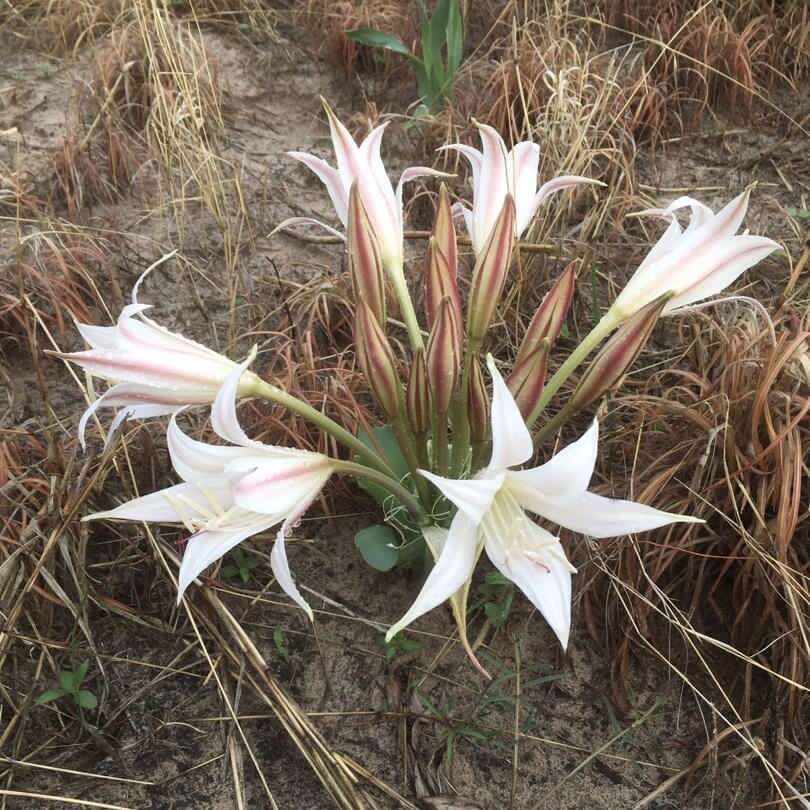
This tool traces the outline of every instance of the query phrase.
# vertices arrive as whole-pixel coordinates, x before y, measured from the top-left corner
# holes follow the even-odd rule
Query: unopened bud
[[[458,261],[456,232],[449,195],[446,185],[442,182],[439,193],[439,201],[434,219],[433,236],[439,249],[446,260],[454,282],[457,275]]]
[[[434,409],[440,413],[447,413],[454,392],[459,379],[461,367],[460,342],[460,327],[453,304],[449,298],[444,298],[441,304],[438,315],[430,334],[427,347],[426,367],[431,399]]]
[[[431,329],[436,321],[443,299],[449,299],[454,309],[459,323],[461,323],[462,311],[455,269],[450,264],[435,237],[430,237],[425,259],[425,270],[424,274],[425,292],[425,310],[428,328]]]
[[[633,363],[647,342],[662,311],[673,294],[668,293],[645,306],[627,320],[622,325],[599,352],[583,375],[567,406],[574,410],[585,408],[615,386]]]
[[[480,344],[485,337],[502,292],[511,260],[514,245],[515,223],[515,207],[511,195],[507,195],[502,209],[496,220],[484,246],[477,258],[473,273],[468,309],[468,317],[467,330],[472,342]]]
[[[489,401],[482,366],[477,357],[472,359],[468,396],[468,415],[470,430],[470,440],[474,443],[479,443],[488,439],[490,426]]]
[[[539,348],[543,340],[547,339],[553,344],[560,332],[564,323],[571,305],[575,286],[577,263],[575,259],[567,266],[546,295],[531,321],[519,349],[515,363],[516,367],[520,365]]]
[[[357,302],[354,336],[357,356],[370,388],[385,414],[391,419],[399,413],[401,398],[401,387],[392,350],[386,336],[369,306],[361,300]]]
[[[513,371],[507,381],[507,385],[515,400],[524,419],[527,420],[537,404],[542,393],[545,382],[548,358],[551,342],[547,336],[540,343],[533,353],[529,355],[521,362],[516,363]]]
[[[364,301],[372,312],[378,323],[382,325],[386,324],[385,289],[383,267],[379,248],[370,219],[361,198],[356,181],[351,187],[349,198],[347,229],[348,263],[356,302]]]
[[[420,435],[426,433],[430,424],[430,408],[428,384],[424,350],[419,350],[414,355],[409,374],[406,392],[406,409],[409,422],[414,433]]]

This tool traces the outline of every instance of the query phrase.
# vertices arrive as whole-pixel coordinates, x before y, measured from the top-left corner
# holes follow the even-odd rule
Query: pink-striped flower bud
[[[392,349],[386,336],[368,304],[361,299],[357,304],[354,337],[357,356],[370,388],[386,416],[393,418],[399,413],[401,400],[401,386]]]
[[[453,304],[449,298],[444,298],[440,307],[438,315],[430,334],[427,347],[426,368],[432,403],[435,410],[442,414],[447,413],[460,376],[461,365],[460,344],[460,327]]]
[[[451,275],[455,283],[458,264],[457,240],[449,194],[446,186],[443,182],[440,186],[439,201],[434,219],[433,236],[450,269]]]
[[[455,311],[458,322],[462,323],[462,310],[455,269],[449,263],[436,238],[432,236],[429,241],[428,247],[425,258],[424,281],[425,289],[425,311],[428,328],[432,329],[438,317],[439,310],[444,299],[448,299]]]
[[[545,383],[548,358],[551,342],[549,338],[545,336],[540,342],[536,349],[522,361],[516,364],[512,373],[507,381],[507,385],[515,400],[525,421],[533,411],[539,400]]]
[[[621,378],[634,362],[646,344],[655,325],[672,296],[671,292],[658,298],[645,306],[623,324],[606,343],[584,373],[567,406],[573,411],[585,408],[618,384]]]
[[[572,303],[576,279],[577,260],[567,266],[546,295],[531,321],[520,346],[515,363],[516,369],[531,355],[537,351],[543,341],[547,338],[552,345],[560,333]]]
[[[474,443],[479,443],[488,439],[490,426],[490,407],[486,384],[481,363],[477,357],[472,360],[468,394],[468,415],[470,430],[470,440]]]
[[[424,350],[420,350],[414,355],[410,369],[406,391],[406,411],[410,425],[415,434],[420,435],[427,433],[430,423],[430,402]]]
[[[380,252],[370,219],[361,198],[357,182],[351,186],[349,197],[347,232],[348,262],[354,294],[356,301],[364,301],[371,310],[378,323],[384,325],[386,321],[385,294],[383,267]]]
[[[483,249],[478,255],[473,273],[468,309],[467,333],[473,343],[480,344],[485,337],[501,295],[511,260],[515,237],[515,208],[511,195],[506,195],[505,201]]]

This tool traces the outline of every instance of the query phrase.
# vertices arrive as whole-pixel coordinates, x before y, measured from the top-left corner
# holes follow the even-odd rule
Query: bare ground
[[[495,678],[486,686],[454,643],[449,613],[435,611],[412,633],[419,650],[386,662],[381,630],[405,610],[419,581],[374,574],[361,561],[351,539],[372,509],[360,494],[354,503],[341,501],[340,515],[305,520],[291,549],[291,565],[317,608],[314,628],[270,584],[258,599],[239,594],[238,581],[219,579],[225,598],[288,692],[311,714],[333,748],[347,753],[408,796],[459,795],[431,808],[628,808],[692,762],[718,723],[695,696],[648,659],[639,659],[630,691],[636,708],[631,716],[618,716],[611,703],[611,673],[600,650],[581,629],[575,631],[569,655],[563,659],[543,622],[522,601],[482,655]],[[56,616],[51,647],[53,656],[94,657],[90,680],[102,699],[99,712],[77,720],[69,706],[35,708],[27,717],[28,751],[3,751],[3,755],[61,767],[60,772],[19,765],[6,772],[6,788],[145,810],[238,807],[232,773],[244,775],[245,807],[272,806],[261,782],[265,779],[279,807],[309,809],[330,807],[329,799],[277,722],[245,686],[228,679],[214,644],[207,640],[208,659],[184,613],[175,610],[173,592],[140,528],[132,527],[122,536],[99,526],[86,535],[90,632],[81,633],[70,615]],[[302,214],[331,215],[321,186],[283,154],[288,149],[328,149],[317,98],[321,93],[346,110],[356,101],[330,66],[304,53],[296,42],[283,39],[268,48],[207,31],[204,43],[217,62],[227,91],[225,155],[239,167],[253,220],[240,268],[244,323],[253,326],[257,310],[284,297],[269,258],[293,281],[338,270],[339,251],[268,234],[283,217]],[[153,208],[158,174],[147,163],[121,200],[87,205],[79,219],[110,238],[114,279],[105,297],[113,314],[143,268],[177,246],[187,260],[163,264],[142,291],[162,322],[239,356],[258,338],[254,333],[229,346],[221,235],[205,211],[188,212],[183,233],[165,206]],[[60,143],[87,65],[83,60],[56,62],[22,51],[5,51],[0,78],[0,129],[17,128],[21,138],[6,136],[0,146],[3,161],[27,173],[38,189],[50,182],[50,154]],[[73,432],[82,402],[82,393],[56,360],[44,360],[45,391],[23,348],[7,340],[3,360],[11,378],[9,423],[31,431]],[[649,163],[650,186],[708,186],[720,199],[747,153],[753,161],[780,137],[743,131],[705,146],[673,144],[665,160]],[[646,806],[653,808],[746,806],[757,779],[741,751],[733,768],[701,771],[687,800],[683,782]],[[165,484],[171,475],[164,451],[155,449],[136,465],[136,478],[146,490]],[[2,687],[12,694],[25,695],[33,670],[21,647]],[[213,659],[257,763],[252,762],[225,707],[210,668]],[[112,475],[90,500],[93,508],[107,507],[129,489]],[[261,564],[253,576],[270,583],[266,544],[258,537],[249,545]],[[127,443],[148,451],[147,429],[160,447],[160,428],[132,427]],[[760,180],[784,198],[777,172],[766,162]],[[6,798],[8,808],[47,806],[38,798]],[[62,349],[79,347],[72,328],[55,337]],[[750,228],[770,233],[778,208]],[[589,575],[586,553],[574,551],[583,579]],[[4,248],[14,243],[14,228],[5,223]],[[55,798],[47,807],[72,808],[75,804]],[[178,537],[168,530],[161,535],[171,547]],[[40,676],[42,690],[51,685],[47,672]],[[101,452],[97,433],[89,452]]]

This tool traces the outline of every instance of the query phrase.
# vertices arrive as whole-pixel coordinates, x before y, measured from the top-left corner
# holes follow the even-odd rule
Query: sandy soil
[[[632,716],[619,717],[611,704],[611,673],[599,649],[579,628],[564,659],[541,619],[520,599],[510,619],[483,654],[496,679],[486,687],[453,641],[450,614],[439,610],[418,625],[418,652],[386,662],[380,629],[401,614],[417,590],[419,580],[377,575],[364,566],[351,541],[372,506],[361,496],[342,507],[354,517],[310,518],[300,529],[291,550],[291,566],[309,592],[318,617],[314,628],[271,587],[259,602],[232,594],[226,599],[292,696],[313,716],[329,742],[411,797],[459,795],[431,808],[629,808],[690,762],[714,730],[714,717],[702,715],[695,697],[647,660],[640,660],[635,681],[628,688],[637,708]],[[234,732],[193,631],[172,607],[173,596],[141,531],[133,527],[122,541],[99,527],[90,532],[89,558],[94,591],[127,605],[138,621],[127,621],[97,602],[90,608],[94,644],[105,667],[102,712],[85,726],[42,707],[31,712],[27,737],[46,740],[63,723],[59,766],[115,778],[110,781],[17,767],[12,787],[145,810],[237,808],[227,750]],[[339,250],[266,235],[284,217],[305,214],[331,216],[321,185],[282,153],[291,149],[328,151],[317,98],[322,93],[345,111],[356,101],[332,67],[303,53],[297,43],[284,39],[260,55],[245,42],[208,31],[204,44],[217,63],[227,91],[226,155],[239,165],[254,223],[240,267],[250,309],[280,297],[270,258],[293,280],[338,270]],[[219,231],[207,215],[196,211],[181,234],[164,210],[149,210],[157,173],[147,164],[122,200],[91,205],[82,214],[84,223],[128,235],[111,238],[116,284],[125,296],[143,267],[178,246],[192,264],[168,263],[144,286],[143,299],[154,303],[160,321],[224,349],[228,303],[222,296],[222,246]],[[83,58],[62,64],[20,51],[4,53],[0,80],[0,129],[18,128],[21,140],[0,142],[0,157],[42,184],[49,175],[50,152],[59,145],[86,67]],[[234,698],[248,739],[279,807],[312,810],[329,806],[329,800],[266,707],[244,690]],[[745,796],[752,785],[735,783],[740,776],[711,769],[688,799],[678,786],[647,806],[655,810],[728,806],[729,797]],[[650,184],[727,186],[728,170],[711,151],[716,173],[710,180],[693,151],[694,169],[682,158],[649,165]],[[52,409],[61,430],[72,430],[83,397],[56,361],[46,361]],[[14,418],[35,430],[42,413],[31,367],[11,344],[5,359],[21,384]],[[247,808],[271,806],[253,764],[241,748]],[[159,451],[137,472],[149,488],[170,480],[165,453]],[[114,503],[118,484],[110,479],[91,504],[99,508]],[[754,159],[767,144],[751,133],[740,140]],[[267,545],[258,537],[249,544],[267,572]],[[40,807],[36,799],[9,799],[8,808]],[[57,339],[64,349],[80,346],[71,330]],[[237,355],[247,350],[255,336],[228,348]],[[46,805],[61,810],[76,806],[56,800]],[[584,563],[587,555],[572,548],[573,556]],[[403,719],[403,708],[423,718]],[[515,742],[515,728],[530,736]],[[67,638],[71,620],[60,619]],[[150,429],[160,447],[160,428]],[[281,630],[284,650],[273,639]]]

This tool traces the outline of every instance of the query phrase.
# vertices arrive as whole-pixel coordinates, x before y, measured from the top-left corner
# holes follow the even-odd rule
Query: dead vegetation
[[[353,429],[374,421],[350,351],[353,316],[342,275],[299,282],[274,275],[257,290],[242,267],[258,253],[262,238],[240,163],[229,152],[224,80],[200,32],[208,24],[274,37],[279,13],[257,0],[178,3],[169,11],[155,0],[127,4],[86,0],[26,0],[0,6],[0,25],[25,45],[86,59],[88,77],[77,97],[71,127],[53,157],[53,192],[20,169],[0,171],[0,213],[15,232],[0,282],[0,333],[33,359],[24,381],[14,380],[18,359],[3,364],[8,394],[0,429],[0,693],[4,715],[0,745],[7,759],[0,796],[13,808],[13,790],[28,791],[23,760],[74,768],[66,746],[81,750],[77,771],[90,771],[120,733],[134,700],[106,677],[111,663],[102,641],[103,616],[181,646],[168,663],[157,665],[145,654],[134,665],[148,672],[137,692],[146,695],[177,671],[213,682],[227,731],[224,763],[240,807],[251,778],[270,807],[275,801],[254,743],[238,714],[244,693],[271,711],[335,804],[346,808],[369,807],[365,786],[373,785],[401,807],[414,807],[390,781],[367,773],[357,758],[336,752],[272,673],[278,664],[242,625],[244,605],[268,602],[269,565],[258,549],[261,576],[242,589],[212,573],[199,597],[172,611],[177,536],[143,531],[89,534],[80,515],[122,497],[154,489],[167,474],[147,426],[128,424],[118,461],[108,452],[82,457],[71,435],[78,408],[55,401],[40,350],[61,346],[72,323],[115,314],[125,301],[118,272],[134,242],[92,222],[99,206],[136,198],[136,209],[161,220],[177,256],[179,286],[205,310],[207,271],[196,252],[201,222],[214,223],[216,290],[225,301],[222,343],[230,352],[258,342],[263,374],[323,408],[328,390],[332,416]],[[769,784],[759,806],[801,806],[807,783],[810,556],[807,549],[810,374],[807,268],[801,220],[795,220],[775,276],[757,289],[772,321],[743,301],[669,322],[608,409],[608,451],[601,467],[603,489],[705,517],[704,527],[590,545],[581,551],[580,624],[611,662],[610,711],[630,722],[638,710],[633,685],[652,659],[671,671],[707,717],[706,745],[685,771],[661,780],[660,792],[699,784],[698,773],[725,765],[727,791],[751,763]],[[628,3],[604,0],[585,11],[561,2],[485,3],[469,10],[476,34],[447,110],[415,128],[424,145],[474,138],[471,117],[495,125],[509,140],[534,139],[542,145],[541,176],[585,174],[605,181],[605,191],[563,196],[540,217],[529,239],[555,245],[555,253],[523,252],[499,330],[500,346],[508,352],[563,258],[583,258],[571,340],[608,296],[616,267],[632,268],[638,234],[623,216],[657,198],[688,190],[654,189],[640,179],[648,161],[703,121],[769,124],[786,140],[806,125],[806,111],[775,100],[798,90],[810,71],[810,13],[803,2]],[[376,56],[342,35],[347,28],[364,25],[397,31],[408,44],[416,39],[416,6],[380,2],[310,3],[293,15],[306,47],[324,52],[350,79],[359,78],[371,111],[405,112],[399,56]],[[244,418],[255,438],[328,451],[325,439],[282,411],[247,405]],[[100,709],[96,716],[62,703],[36,708],[33,701],[65,670],[89,659]],[[397,722],[432,723],[460,734],[458,718],[427,713],[413,698],[396,698]],[[520,658],[507,635],[484,620],[479,642]],[[789,174],[789,204],[806,208],[808,177]],[[407,687],[407,658],[385,687],[392,693]],[[325,513],[344,510],[349,492],[332,489]],[[426,671],[444,678],[442,651]],[[347,607],[326,604],[348,622],[356,618]],[[469,739],[480,745],[481,726],[472,724]],[[87,389],[75,378],[74,399]]]

